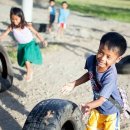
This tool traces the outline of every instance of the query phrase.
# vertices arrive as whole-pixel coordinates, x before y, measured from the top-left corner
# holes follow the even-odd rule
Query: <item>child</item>
[[[69,15],[68,5],[69,4],[65,1],[62,2],[62,7],[59,12],[58,21],[59,26],[58,31],[58,36],[60,33],[60,36],[63,36],[64,32],[64,30],[66,27],[66,22]]]
[[[31,63],[40,64],[42,64],[42,57],[39,46],[38,45],[35,41],[32,35],[31,30],[45,46],[47,43],[41,36],[31,25],[32,24],[28,24],[25,20],[23,12],[20,8],[14,7],[10,9],[10,19],[11,23],[4,33],[3,32],[0,36],[0,40],[4,39],[8,34],[9,32],[13,32],[13,34],[16,40],[19,44],[18,43],[18,48],[17,57],[18,63],[21,67],[25,66],[27,71],[26,77],[25,78],[27,82],[30,82],[32,79],[33,71],[31,65]]]
[[[119,112],[118,108],[109,101],[110,96],[114,98],[121,105],[123,105],[123,103],[118,90],[117,83],[117,72],[115,67],[115,63],[119,62],[121,60],[122,56],[125,52],[127,47],[127,45],[126,41],[124,37],[118,33],[114,32],[111,32],[107,33],[101,38],[99,48],[97,53],[96,56],[94,55],[89,56],[86,61],[85,68],[89,71],[86,73],[78,79],[74,81],[69,83],[63,87],[62,92],[69,92],[75,88],[75,87],[88,81],[89,80],[91,81],[93,93],[94,95],[93,101],[89,102],[86,103],[82,105],[82,110],[84,114],[90,114],[86,127],[86,130],[95,130],[99,129],[104,130],[120,130],[119,119],[120,112]],[[94,60],[95,57],[95,62]],[[94,70],[95,67],[95,72]]]
[[[55,20],[56,9],[55,8],[55,0],[50,0],[49,3],[50,7],[49,5],[49,14],[50,12],[49,17],[49,30],[48,28],[49,34],[52,30],[52,26]]]

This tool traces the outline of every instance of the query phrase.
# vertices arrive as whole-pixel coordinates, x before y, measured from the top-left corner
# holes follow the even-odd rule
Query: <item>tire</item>
[[[44,100],[36,105],[30,113],[26,121],[22,130],[85,130],[85,126],[82,121],[82,116],[81,112],[76,104],[72,102],[67,100],[57,99],[47,99],[49,100]]]
[[[48,25],[43,23],[32,23],[33,27],[39,32],[46,32],[47,30]]]
[[[0,45],[0,92],[6,91],[8,89],[12,86],[13,78],[13,71],[11,63],[8,57],[8,55],[4,48]]]
[[[116,64],[117,72],[117,73],[122,74],[130,74],[130,55],[127,56],[123,58],[122,58],[120,62]]]

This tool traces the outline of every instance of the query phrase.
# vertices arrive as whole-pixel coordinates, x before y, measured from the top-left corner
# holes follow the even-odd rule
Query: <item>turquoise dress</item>
[[[36,43],[35,40],[32,40],[32,41],[26,44],[19,44],[18,47],[17,57],[18,63],[22,68],[24,66],[26,61],[29,61],[30,63],[37,64],[42,64],[43,61],[41,52],[39,46],[40,45]]]

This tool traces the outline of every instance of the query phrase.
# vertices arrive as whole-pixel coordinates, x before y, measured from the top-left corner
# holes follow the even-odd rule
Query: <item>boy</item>
[[[52,26],[55,20],[56,11],[55,6],[55,0],[49,0],[49,30],[48,28],[49,34],[52,30]]]
[[[58,35],[63,36],[64,34],[64,30],[66,27],[66,22],[69,15],[68,4],[66,1],[63,1],[61,5],[62,5],[62,8],[60,8],[58,19],[59,28],[58,29]]]
[[[127,47],[127,44],[125,39],[123,36],[116,32],[110,32],[108,33],[107,33],[101,38],[99,48],[97,53],[96,56],[92,55],[87,58],[86,62],[85,69],[88,69],[88,72],[86,73],[78,79],[74,81],[69,83],[63,87],[62,92],[69,92],[75,88],[77,86],[88,81],[89,80],[91,80],[92,88],[94,96],[93,101],[86,103],[82,105],[82,110],[84,114],[90,114],[87,125],[86,126],[86,130],[98,130],[96,129],[105,130],[120,130],[119,119],[120,112],[119,112],[118,108],[114,105],[108,100],[111,95],[119,104],[123,105],[123,103],[118,90],[117,83],[117,72],[115,67],[115,63],[119,62],[121,60],[122,56],[125,52]],[[95,70],[94,72],[94,68],[95,66]],[[95,57],[95,62],[94,60]]]

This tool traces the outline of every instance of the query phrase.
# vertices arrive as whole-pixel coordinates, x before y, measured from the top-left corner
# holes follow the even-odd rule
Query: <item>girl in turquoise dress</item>
[[[44,39],[32,26],[32,25],[26,22],[24,16],[23,12],[20,8],[14,7],[10,9],[10,19],[11,23],[4,33],[1,34],[0,39],[1,40],[7,36],[9,32],[11,32],[12,31],[15,38],[18,43],[18,47],[17,58],[18,64],[22,67],[26,66],[25,67],[27,71],[26,77],[25,78],[27,82],[30,82],[32,79],[33,74],[33,70],[31,66],[32,63],[37,64],[42,64],[42,54],[41,54],[39,46],[34,39],[32,33],[34,33],[41,42],[46,46],[47,46],[47,42]]]

